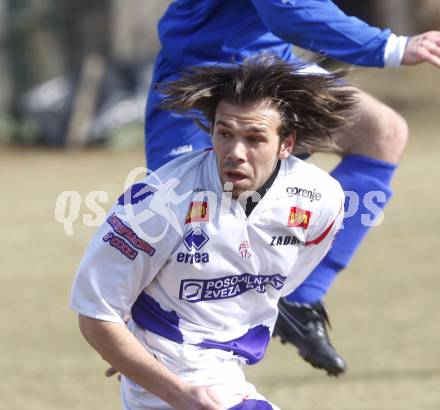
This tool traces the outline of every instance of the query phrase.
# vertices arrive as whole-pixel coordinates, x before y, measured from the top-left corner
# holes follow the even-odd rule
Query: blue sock
[[[359,196],[359,206],[357,212],[350,217],[350,211],[343,221],[344,228],[339,231],[332,247],[326,256],[301,285],[292,293],[286,297],[290,302],[307,303],[314,303],[323,299],[340,270],[344,269],[351,259],[367,233],[375,216],[383,209],[392,195],[390,184],[397,165],[383,161],[359,155],[348,155],[342,159],[341,163],[335,168],[331,174],[341,185],[344,191],[354,191]],[[350,196],[346,196],[345,205],[346,214],[350,209]],[[377,195],[373,193],[364,196],[371,191],[381,191]]]

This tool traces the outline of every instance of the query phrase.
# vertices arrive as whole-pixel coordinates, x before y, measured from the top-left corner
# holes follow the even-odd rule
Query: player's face
[[[280,144],[280,138],[278,132],[281,122],[279,112],[266,104],[239,106],[222,101],[218,104],[213,130],[213,144],[217,159],[217,163],[220,179],[223,185],[230,181],[233,185],[232,195],[236,198],[245,191],[256,191],[268,180],[274,171],[278,159],[285,159],[290,155],[294,142],[294,135],[287,137]]]

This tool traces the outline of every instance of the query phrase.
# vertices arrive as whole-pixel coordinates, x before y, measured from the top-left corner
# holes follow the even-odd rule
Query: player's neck
[[[274,171],[272,174],[264,184],[256,191],[257,195],[248,197],[246,201],[245,213],[248,218],[249,216],[258,203],[263,197],[273,184],[278,174],[280,168],[281,162],[279,159],[276,165]]]

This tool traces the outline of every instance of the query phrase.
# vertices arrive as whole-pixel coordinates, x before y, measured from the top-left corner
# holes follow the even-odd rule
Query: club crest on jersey
[[[250,249],[250,245],[248,241],[244,241],[240,244],[239,248],[239,252],[242,258],[250,258],[251,256]]]
[[[199,250],[208,242],[209,238],[203,231],[203,230],[199,228],[194,228],[196,229],[192,229],[185,235],[183,243],[190,252],[192,249]]]
[[[288,224],[286,224],[290,227],[298,227],[302,228],[307,229],[309,225],[311,216],[312,216],[312,212],[310,211],[295,207],[291,207],[288,220]]]
[[[185,225],[186,224],[194,222],[208,222],[209,218],[208,209],[208,202],[206,201],[193,201],[190,205],[185,221]]]

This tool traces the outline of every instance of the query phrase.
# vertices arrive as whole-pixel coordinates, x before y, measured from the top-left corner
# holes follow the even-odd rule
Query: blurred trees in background
[[[390,28],[397,34],[413,34],[428,30],[440,28],[440,0],[367,0],[360,2],[349,0],[335,0],[333,1],[348,14],[357,16],[373,25]]]
[[[92,53],[97,53],[105,59],[144,60],[152,60],[157,50],[156,25],[158,19],[169,4],[169,0],[0,0],[0,82],[1,86],[0,101],[0,112],[8,110],[15,105],[17,96],[32,86],[43,82],[58,75],[80,69],[85,57]]]
[[[136,74],[144,65],[153,60],[158,48],[156,29],[157,20],[169,4],[170,0],[0,0],[0,139],[23,141],[41,139],[41,129],[46,132],[49,125],[53,133],[59,128],[58,135],[43,138],[47,142],[57,145],[70,130],[78,136],[77,125],[104,106],[107,98],[114,107],[119,102],[136,99],[136,83],[145,80]],[[30,133],[34,136],[23,138],[24,130],[16,127],[31,112],[34,121],[37,101],[41,100],[41,113],[37,113],[39,129]],[[31,98],[27,98],[27,92],[40,84],[46,84],[45,88]],[[95,133],[102,134],[103,125],[108,119],[95,126]],[[133,116],[133,100],[128,111],[126,118]],[[110,84],[114,86],[115,91],[110,95]],[[142,90],[144,101],[147,90]],[[84,109],[83,105],[89,105],[88,110]],[[13,134],[5,138],[3,134]],[[102,81],[107,84],[97,84]]]
[[[9,112],[15,117],[20,110],[20,100],[25,92],[37,85],[59,76],[77,75],[73,80],[77,85],[81,83],[81,73],[90,61],[103,61],[106,67],[113,62],[129,64],[152,61],[158,49],[156,26],[158,19],[172,0],[0,0],[0,135],[2,131],[2,116]],[[338,5],[349,14],[358,16],[372,24],[384,27],[389,27],[398,34],[410,34],[430,29],[440,28],[440,0],[367,0],[360,2],[349,0],[334,0]],[[89,56],[94,56],[95,60],[90,60]]]

